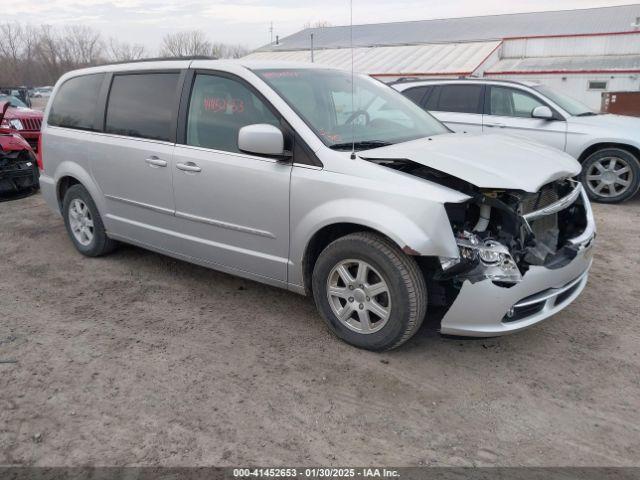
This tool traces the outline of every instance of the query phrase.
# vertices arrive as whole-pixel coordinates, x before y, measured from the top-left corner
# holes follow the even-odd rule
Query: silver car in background
[[[119,240],[201,265],[312,296],[327,325],[340,338],[363,349],[382,350],[397,347],[413,335],[424,320],[428,306],[446,306],[440,329],[445,333],[478,336],[502,335],[528,327],[563,309],[579,295],[587,281],[595,229],[589,202],[580,184],[572,180],[581,168],[572,157],[550,148],[505,137],[454,134],[407,98],[376,80],[338,70],[307,65],[233,61],[185,60],[103,66],[69,73],[59,80],[45,114],[41,155],[43,196],[54,211],[61,213],[71,240],[82,254],[95,257],[112,251]]]
[[[517,136],[551,146],[567,152],[581,163],[582,167],[580,178],[590,198],[603,203],[618,203],[633,197],[640,188],[640,118],[608,114],[599,114],[580,102],[538,83],[501,80],[469,79],[424,81],[407,79],[393,84],[393,88],[401,92],[428,111],[454,131],[474,133],[499,133]]]

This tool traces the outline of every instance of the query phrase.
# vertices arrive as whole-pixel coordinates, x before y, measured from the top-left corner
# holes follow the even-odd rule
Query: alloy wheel
[[[621,195],[629,189],[633,183],[633,172],[629,164],[625,159],[618,157],[605,157],[594,162],[589,168],[586,174],[586,181],[587,187],[594,195],[607,198],[616,197]]]
[[[77,198],[71,201],[68,212],[69,224],[72,232],[76,240],[83,246],[88,246],[92,241],[94,237],[94,225],[90,210],[89,209],[85,202]]]
[[[327,282],[327,295],[331,309],[340,322],[351,330],[363,334],[369,334],[377,332],[385,326],[390,318],[391,308],[391,299],[390,290],[386,281],[371,265],[362,260],[349,259],[340,262],[331,270]]]

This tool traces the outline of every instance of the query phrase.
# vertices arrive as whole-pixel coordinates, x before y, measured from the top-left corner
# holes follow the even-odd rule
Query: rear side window
[[[175,109],[177,104],[177,89],[179,78],[179,73],[159,73],[114,75],[107,106],[105,131],[109,133],[156,140],[169,141],[172,137],[171,132]]]
[[[240,82],[226,77],[207,74],[198,74],[193,85],[188,113],[187,126],[187,144],[201,147],[230,152],[240,152],[237,143],[239,129],[247,125],[265,123],[280,126],[279,120],[263,102],[248,88]]]
[[[439,88],[440,92],[437,101],[437,106],[431,110],[447,112],[470,113],[482,113],[481,105],[482,93],[482,85],[444,85]],[[429,104],[432,104],[430,97]]]
[[[408,89],[402,92],[406,97],[410,99],[415,103],[421,106],[421,102],[428,87],[426,85],[421,87],[416,87]]]
[[[104,74],[96,74],[71,78],[63,83],[56,94],[52,104],[48,119],[48,124],[54,126],[93,131],[97,130],[96,117],[97,104],[100,90],[105,76]]]

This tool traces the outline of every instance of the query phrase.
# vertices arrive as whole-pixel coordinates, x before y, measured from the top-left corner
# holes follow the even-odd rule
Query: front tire
[[[69,188],[65,194],[63,201],[63,207],[62,211],[66,228],[69,235],[77,250],[85,256],[96,257],[110,253],[116,246],[116,242],[108,237],[99,213],[88,191],[82,185],[76,184]]]
[[[618,148],[604,148],[590,155],[583,163],[580,178],[590,199],[602,203],[619,203],[629,199],[635,195],[640,187],[640,160],[629,151]]]
[[[424,320],[427,304],[427,291],[423,275],[415,260],[405,254],[389,239],[371,232],[358,232],[337,239],[324,249],[318,258],[314,267],[312,282],[314,300],[322,317],[334,334],[346,342],[360,348],[376,351],[383,351],[398,347],[414,335]]]

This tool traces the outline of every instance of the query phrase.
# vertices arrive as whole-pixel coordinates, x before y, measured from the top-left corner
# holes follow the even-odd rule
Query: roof
[[[506,38],[521,37],[591,34],[634,31],[633,25],[640,16],[640,4],[621,6],[571,10],[509,14],[401,22],[360,25],[353,25],[353,43],[355,47],[402,45],[498,40]],[[310,50],[310,34],[314,35],[314,49],[347,48],[350,44],[350,26],[337,26],[332,27],[308,28],[280,40],[278,45],[272,44],[262,47],[258,51]]]
[[[444,44],[357,48],[353,49],[354,67],[356,71],[378,76],[391,75],[470,75],[500,44],[499,40],[488,42],[479,42]],[[314,64],[327,64],[333,67],[351,69],[351,49],[325,49],[314,52]],[[250,54],[242,59],[251,60],[267,59],[273,61],[282,61],[311,62],[310,51],[258,52]]]
[[[413,79],[408,78],[404,79],[400,79],[394,82],[390,82],[389,84],[399,91],[403,91],[413,87],[439,84],[464,83],[474,82],[490,84],[496,84],[519,85],[531,88],[541,85],[537,82],[520,80],[504,79],[476,78],[437,79]]]
[[[502,59],[486,71],[485,75],[531,74],[582,73],[640,73],[640,55],[607,55],[605,56],[569,56],[547,57],[513,58]]]

